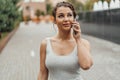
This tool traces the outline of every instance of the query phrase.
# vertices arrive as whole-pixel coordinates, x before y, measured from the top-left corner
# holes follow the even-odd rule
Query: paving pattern
[[[31,22],[30,21],[27,25],[22,22],[19,28],[12,38],[10,40],[0,55],[0,80],[37,80],[37,78],[39,70],[39,50],[40,42],[46,37],[54,35],[56,32],[55,26],[53,26],[53,23],[46,23],[42,22],[38,24]],[[82,70],[81,75],[83,76],[84,80],[120,80],[120,45],[104,40],[90,36],[86,35],[82,35],[82,37],[83,37],[90,41],[91,45],[91,53],[93,57],[94,63],[94,65],[89,70],[85,71]]]

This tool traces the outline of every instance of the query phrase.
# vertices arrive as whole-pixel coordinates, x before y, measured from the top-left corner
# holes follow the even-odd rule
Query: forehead
[[[61,6],[63,7],[58,7],[56,13],[56,14],[63,13],[72,13],[72,10],[68,7]]]

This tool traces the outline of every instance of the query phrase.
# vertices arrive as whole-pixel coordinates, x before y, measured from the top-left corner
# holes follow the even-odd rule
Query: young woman
[[[48,38],[47,38],[41,42],[40,51],[40,72],[38,78],[38,80],[82,80],[80,73],[80,68],[84,69],[85,70],[89,69],[92,65],[93,64],[90,52],[90,46],[89,42],[81,37],[81,33],[80,24],[76,21],[75,20],[76,14],[74,8],[70,3],[66,2],[61,2],[57,4],[53,11],[53,15],[55,20],[55,24],[56,24],[58,28],[58,32],[55,36]]]

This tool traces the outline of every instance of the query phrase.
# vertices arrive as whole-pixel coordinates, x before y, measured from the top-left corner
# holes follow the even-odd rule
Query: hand
[[[72,23],[73,33],[73,35],[76,40],[81,38],[81,31],[80,24],[76,21]]]

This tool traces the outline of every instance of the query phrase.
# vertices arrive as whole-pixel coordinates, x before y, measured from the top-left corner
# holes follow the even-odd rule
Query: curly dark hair
[[[57,4],[53,10],[52,14],[55,19],[56,19],[56,12],[58,8],[62,6],[67,7],[68,7],[72,10],[74,18],[76,17],[76,13],[74,8],[72,4],[68,2],[63,2],[65,1],[61,2],[57,3]]]

